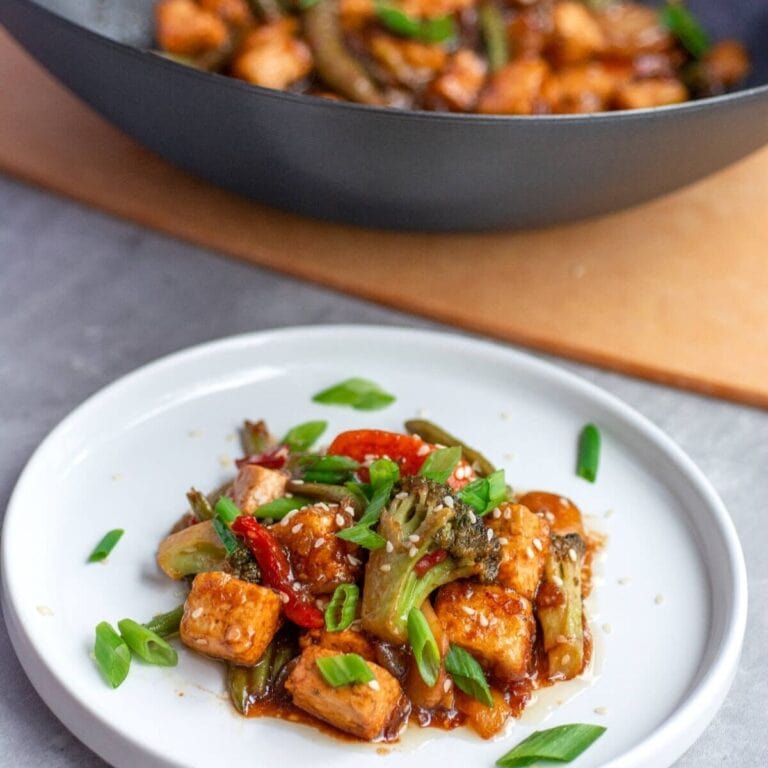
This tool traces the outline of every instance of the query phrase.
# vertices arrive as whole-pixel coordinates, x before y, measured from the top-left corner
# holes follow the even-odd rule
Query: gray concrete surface
[[[188,345],[229,334],[293,324],[358,322],[423,327],[433,324],[235,262],[80,207],[0,177],[0,510],[4,510],[17,476],[36,445],[63,416],[88,395],[136,366]],[[705,734],[679,762],[676,768],[698,768],[724,765],[755,768],[768,766],[768,413],[701,397],[574,364],[562,364],[621,397],[665,429],[700,465],[722,495],[735,520],[746,553],[751,591],[748,633],[739,672],[727,702]],[[25,677],[11,649],[4,625],[0,622],[0,768],[103,766],[103,762],[70,734],[48,710]]]

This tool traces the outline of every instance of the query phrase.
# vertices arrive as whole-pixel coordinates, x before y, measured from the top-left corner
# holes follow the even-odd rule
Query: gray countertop
[[[287,325],[326,323],[372,323],[418,327],[437,327],[432,323],[228,260],[207,251],[107,217],[0,177],[0,510],[4,510],[17,477],[36,445],[65,414],[94,391],[145,362],[192,344],[230,334]],[[561,364],[619,396],[667,431],[704,470],[724,499],[734,519],[745,550],[750,586],[749,627],[740,668],[727,702],[702,737],[677,764],[678,768],[724,765],[758,768],[768,766],[768,487],[768,413],[670,389],[561,360]],[[69,734],[45,706],[23,674],[9,643],[4,624],[0,628],[0,768],[101,766],[105,763]]]

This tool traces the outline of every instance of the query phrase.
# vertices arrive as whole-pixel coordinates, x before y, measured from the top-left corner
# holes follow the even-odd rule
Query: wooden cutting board
[[[450,324],[548,352],[714,395],[768,408],[768,150],[685,190],[629,211],[573,225],[537,232],[478,235],[426,235],[386,233],[324,223],[272,210],[216,188],[170,166],[117,131],[61,87],[0,31],[0,170],[139,223],[285,273]]]

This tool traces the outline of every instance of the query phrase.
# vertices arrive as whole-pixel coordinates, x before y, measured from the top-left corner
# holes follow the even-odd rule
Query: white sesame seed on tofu
[[[493,540],[494,535],[494,531],[490,528],[488,528],[487,531],[487,539],[489,542]]]
[[[391,565],[386,563],[380,566],[380,571],[384,572],[388,572],[391,571]]]
[[[197,607],[192,611],[191,616],[194,620],[200,617],[203,613],[203,608],[201,607]]]
[[[325,540],[321,537],[315,540],[313,546],[314,549],[317,549],[323,546]]]
[[[532,543],[535,549],[539,551],[540,553],[543,549],[543,546],[542,541],[538,538],[533,538]]]
[[[345,526],[346,522],[346,521],[345,517],[341,514],[337,514],[335,517],[335,521],[338,526],[341,527]]]
[[[498,537],[498,542],[499,540],[500,545],[504,546],[508,544],[510,540],[506,537]]]
[[[394,550],[394,546],[392,542],[388,540],[385,545],[386,552],[391,554]]]
[[[380,691],[381,687],[379,682],[378,680],[374,678],[368,682],[368,686],[373,690],[376,691]]]
[[[348,562],[353,566],[360,565],[362,561],[353,555],[348,553],[347,558]]]
[[[303,527],[303,523],[296,523],[291,529],[291,533],[296,534],[297,534],[301,531]]]
[[[497,520],[501,518],[501,510],[497,507],[493,510],[492,515],[492,517]]]
[[[452,681],[450,678],[446,678],[444,681],[443,685],[443,689],[445,693],[447,693],[451,690],[452,686]]]
[[[489,621],[487,617],[485,615],[481,614],[480,613],[478,620],[480,624],[482,627],[486,627],[489,625]]]
[[[205,646],[208,644],[208,640],[205,638],[200,637],[195,639],[196,644],[201,646]]]
[[[353,507],[348,505],[344,507],[344,511],[348,514],[354,516],[355,511]]]
[[[472,617],[475,613],[475,609],[472,608],[468,606],[461,606],[463,611],[468,615]]]
[[[511,508],[506,508],[503,514],[504,519],[507,520],[511,519]]]

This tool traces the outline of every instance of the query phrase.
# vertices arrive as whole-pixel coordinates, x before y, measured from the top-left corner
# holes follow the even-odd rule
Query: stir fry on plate
[[[670,0],[662,7],[621,0],[159,0],[156,9],[156,40],[160,50],[172,58],[195,67],[223,73],[263,87],[375,105],[408,109],[517,115],[593,112],[663,106],[720,93],[740,85],[749,71],[749,56],[739,41],[726,40],[714,43],[684,3]]]
[[[598,543],[585,530],[578,507],[558,494],[532,491],[518,497],[486,458],[428,421],[408,421],[404,434],[368,429],[341,432],[322,453],[311,448],[326,424],[308,421],[277,441],[262,422],[246,422],[243,431],[245,454],[231,483],[208,496],[193,488],[188,495],[190,509],[158,547],[157,562],[168,577],[191,583],[183,608],[169,616],[187,648],[226,663],[232,704],[244,715],[268,715],[309,722],[361,740],[394,741],[409,722],[449,729],[466,723],[485,739],[501,731],[509,717],[519,716],[535,690],[582,674],[592,649],[583,600],[590,588],[591,557]]]

